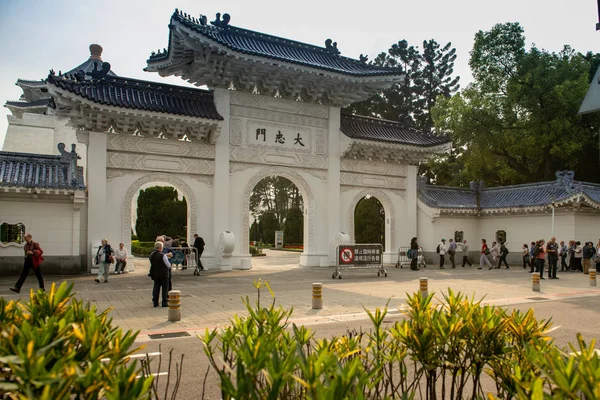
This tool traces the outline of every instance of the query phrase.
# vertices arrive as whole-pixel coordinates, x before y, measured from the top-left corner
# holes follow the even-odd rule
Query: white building
[[[144,185],[167,183],[177,188],[186,198],[188,206],[188,235],[197,233],[205,239],[204,265],[211,268],[249,268],[252,262],[248,250],[250,195],[255,185],[265,177],[277,175],[291,180],[302,192],[304,208],[304,249],[300,263],[304,266],[327,266],[335,263],[335,244],[353,240],[355,206],[366,194],[378,198],[385,210],[385,262],[396,262],[396,248],[407,245],[413,236],[421,236],[423,245],[435,247],[437,239],[462,229],[472,239],[497,229],[479,204],[440,204],[438,200],[429,201],[436,188],[417,186],[417,163],[446,151],[452,146],[448,137],[427,136],[394,122],[341,113],[339,108],[367,97],[404,78],[400,70],[366,64],[366,59],[356,60],[341,56],[336,44],[328,39],[323,48],[231,26],[229,14],[212,22],[176,11],[170,19],[168,49],[150,56],[146,70],[165,76],[175,75],[211,90],[191,89],[116,76],[101,58],[101,47],[93,45],[90,60],[65,74],[52,72],[44,82],[17,82],[25,91],[21,102],[6,103],[12,113],[4,151],[0,153],[0,227],[14,236],[16,224],[34,235],[58,270],[66,257],[79,265],[70,269],[84,271],[90,269],[91,251],[105,236],[112,244],[123,242],[130,249],[132,200]],[[38,165],[45,165],[36,154],[15,154],[23,141],[35,141],[37,154],[54,154],[58,143],[77,144],[85,174],[59,184],[31,179]],[[0,245],[0,270],[21,266],[19,235]],[[65,174],[69,153],[51,158],[57,174]],[[80,171],[70,160],[69,171]]]

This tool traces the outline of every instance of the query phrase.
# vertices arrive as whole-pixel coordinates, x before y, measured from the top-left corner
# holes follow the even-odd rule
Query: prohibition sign
[[[342,248],[340,252],[340,259],[343,263],[347,263],[348,264],[353,262],[354,260],[354,253],[352,248]]]

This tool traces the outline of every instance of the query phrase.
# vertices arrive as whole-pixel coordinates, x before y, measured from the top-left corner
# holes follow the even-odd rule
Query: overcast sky
[[[188,85],[177,77],[161,78],[156,74],[142,71],[150,52],[167,46],[169,18],[176,7],[194,16],[205,14],[212,20],[216,12],[230,13],[232,25],[321,46],[327,38],[333,38],[343,55],[356,58],[362,53],[372,58],[398,41],[404,39],[417,46],[425,39],[434,39],[441,43],[451,42],[457,49],[456,74],[461,77],[461,86],[465,87],[471,78],[468,61],[474,35],[479,30],[489,30],[495,23],[519,21],[524,28],[528,45],[534,43],[539,47],[558,52],[567,43],[578,51],[600,52],[600,33],[594,30],[598,19],[597,4],[594,0],[549,1],[535,0],[510,0],[496,1],[482,0],[344,1],[302,0],[298,1],[250,0],[195,1],[147,0],[0,0],[0,102],[3,106],[7,100],[18,100],[22,90],[14,85],[18,78],[34,80],[46,77],[49,69],[67,71],[89,58],[88,44],[97,43],[104,47],[103,60],[111,63],[113,71],[121,76]],[[0,145],[4,140],[9,110],[2,106],[0,113]],[[23,152],[28,151],[24,142]]]

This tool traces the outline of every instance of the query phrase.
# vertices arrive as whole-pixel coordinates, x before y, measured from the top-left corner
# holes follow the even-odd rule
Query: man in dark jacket
[[[583,270],[584,274],[588,274],[591,266],[591,262],[593,257],[595,253],[595,250],[592,242],[586,242],[584,247],[583,250]]]
[[[154,251],[149,255],[150,267],[149,276],[154,280],[153,297],[152,299],[154,307],[158,307],[158,302],[159,294],[162,288],[162,307],[168,307],[168,302],[167,298],[169,287],[169,278],[171,266],[167,256],[163,252],[163,242],[156,242],[155,244]]]
[[[203,266],[201,262],[200,258],[203,252],[205,245],[203,238],[198,236],[198,234],[194,234],[194,240],[193,247],[196,249],[197,253],[197,260],[198,269],[200,270],[204,270]]]

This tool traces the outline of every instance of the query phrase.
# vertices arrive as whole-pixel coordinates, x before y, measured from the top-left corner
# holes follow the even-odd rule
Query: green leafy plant
[[[577,347],[571,346],[571,353],[556,347],[549,335],[552,322],[536,319],[533,312],[511,311],[485,304],[450,290],[434,303],[434,294],[425,297],[420,294],[408,295],[404,312],[406,318],[390,326],[386,325],[387,309],[366,310],[372,325],[369,331],[349,331],[344,335],[317,341],[309,329],[289,323],[293,311],[275,307],[274,295],[268,283],[259,280],[254,282],[258,295],[256,306],[252,307],[248,298],[244,300],[248,316],[233,318],[230,326],[222,330],[207,331],[201,338],[212,369],[217,370],[223,399],[432,399],[517,399],[536,398],[561,399],[600,399],[600,361],[592,343],[588,345],[579,336]],[[274,298],[269,308],[260,305],[260,292],[265,286]],[[485,393],[483,381],[495,383],[496,393]]]
[[[153,377],[139,377],[142,369],[138,363],[129,360],[129,356],[140,349],[133,347],[138,332],[124,331],[112,325],[112,319],[108,317],[109,309],[99,313],[95,307],[74,298],[73,285],[63,282],[58,288],[54,283],[48,292],[31,290],[28,302],[0,300],[0,398],[56,400],[65,399],[132,399],[147,398]]]

